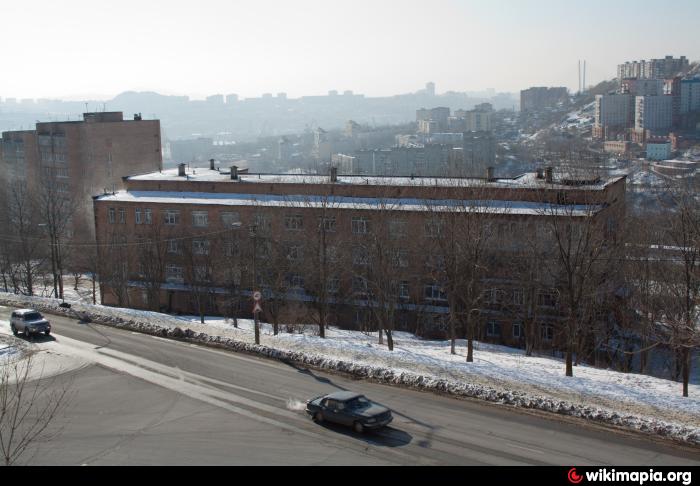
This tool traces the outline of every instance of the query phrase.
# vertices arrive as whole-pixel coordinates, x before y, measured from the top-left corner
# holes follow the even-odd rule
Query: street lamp
[[[257,224],[253,223],[249,225],[249,235],[252,239],[253,243],[253,285],[255,300],[255,306],[253,311],[254,319],[254,325],[255,343],[259,345],[260,343],[260,329],[258,316],[261,309],[259,305],[260,297],[260,292],[256,290],[257,284],[256,262],[257,256]]]

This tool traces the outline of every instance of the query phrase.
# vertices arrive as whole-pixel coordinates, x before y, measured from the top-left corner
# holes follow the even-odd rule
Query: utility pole
[[[251,224],[249,228],[250,230],[250,236],[253,242],[253,290],[257,287],[256,258],[257,259],[257,224]],[[260,291],[254,290],[254,297],[259,297],[255,299],[255,306],[253,311],[254,319],[254,324],[255,344],[260,344],[260,337],[259,320],[258,316],[260,311],[259,302]]]

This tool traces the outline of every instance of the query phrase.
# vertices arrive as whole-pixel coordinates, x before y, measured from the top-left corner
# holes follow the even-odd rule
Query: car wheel
[[[361,422],[356,422],[353,424],[353,428],[355,432],[360,433],[360,434],[364,432],[364,427]]]
[[[11,324],[11,330],[13,334],[13,335],[17,336],[18,334],[17,328],[13,325],[15,324]]]
[[[44,334],[47,336],[51,335],[50,334],[50,330],[46,330],[45,332],[44,330]]]
[[[313,417],[315,422],[320,423],[322,423],[324,420],[323,414],[320,412],[316,412]]]

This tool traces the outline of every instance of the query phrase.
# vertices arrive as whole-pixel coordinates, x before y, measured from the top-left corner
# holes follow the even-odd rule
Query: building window
[[[172,283],[181,283],[184,281],[183,276],[183,269],[181,266],[171,265],[166,265],[166,281]]]
[[[406,235],[407,222],[400,220],[393,220],[389,222],[389,234],[390,238],[395,239],[399,239],[405,237]]]
[[[334,246],[327,246],[325,249],[326,259],[326,263],[336,263],[338,260],[338,252],[336,247]]]
[[[512,304],[515,306],[523,306],[524,304],[524,290],[522,289],[514,289],[512,293]]]
[[[206,283],[211,281],[211,274],[210,269],[206,266],[196,266],[194,269],[194,277],[196,282]]]
[[[265,234],[271,231],[271,217],[265,214],[257,213],[254,218],[254,223],[255,231],[259,234]]]
[[[352,287],[353,293],[365,296],[368,294],[368,282],[366,278],[362,277],[355,276],[352,280]]]
[[[296,274],[291,274],[287,276],[287,283],[290,290],[299,292],[304,290],[304,279],[302,275]]]
[[[142,224],[142,212],[140,208],[136,208],[135,211],[135,224],[139,225]]]
[[[151,225],[152,223],[152,210],[147,208],[148,209],[144,209],[144,224]]]
[[[425,236],[429,238],[437,238],[441,236],[443,232],[443,222],[436,220],[430,220],[425,223]]]
[[[121,224],[125,224],[126,222],[126,209],[124,208],[119,208],[119,223]]]
[[[352,233],[358,235],[364,235],[369,233],[369,219],[362,217],[352,218],[351,225],[352,223]]]
[[[339,292],[340,286],[340,282],[339,278],[335,277],[332,277],[328,279],[327,284],[327,290],[328,294],[333,295],[337,295]]]
[[[193,254],[198,255],[209,255],[209,250],[210,244],[208,240],[204,239],[196,239],[192,241]]]
[[[361,246],[357,247],[353,247],[352,254],[353,265],[360,266],[365,266],[369,265],[369,256],[366,248]]]
[[[287,257],[289,261],[294,262],[300,262],[303,258],[303,246],[299,245],[290,245],[288,248]]]
[[[193,211],[192,214],[192,223],[194,227],[208,227],[208,212],[204,211]]]
[[[303,217],[300,215],[285,215],[285,228],[289,231],[299,231],[303,229]]]
[[[180,212],[177,210],[165,210],[164,215],[164,223],[167,225],[175,225],[179,224],[179,218]]]
[[[401,248],[399,249],[394,249],[392,253],[392,263],[394,267],[405,268],[409,267],[408,254],[408,250]]]
[[[180,245],[180,241],[178,240],[168,240],[167,243],[167,252],[171,254],[180,254],[181,252]]]
[[[429,254],[426,264],[428,270],[435,272],[443,272],[447,269],[446,260],[444,255],[434,254]]]
[[[325,232],[330,233],[334,233],[336,230],[336,217],[325,217],[323,218],[319,218],[319,228]]]
[[[501,335],[501,327],[500,322],[499,322],[495,320],[488,320],[487,322],[487,326],[486,331],[487,337],[500,337]]]
[[[523,325],[521,321],[515,321],[512,325],[512,332],[513,338],[517,339],[521,339],[523,337],[524,333]]]
[[[233,227],[236,223],[240,223],[240,214],[237,212],[222,212],[220,216],[222,224],[225,228]]]
[[[425,285],[424,290],[424,296],[426,300],[433,301],[447,302],[447,296],[441,285],[434,283]]]
[[[549,342],[553,341],[554,337],[554,328],[552,325],[544,323],[540,324],[540,336],[543,342],[544,341]]]
[[[406,300],[410,298],[409,286],[409,282],[404,280],[405,281],[392,281],[391,284],[392,295],[393,295],[403,300]]]
[[[553,308],[557,306],[557,294],[553,292],[540,291],[538,294],[538,306],[540,307]]]
[[[114,224],[115,222],[115,214],[116,216],[115,208],[109,208],[108,211],[108,220],[110,224]]]

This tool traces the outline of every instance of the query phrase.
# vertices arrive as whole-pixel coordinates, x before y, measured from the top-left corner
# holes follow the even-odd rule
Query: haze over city
[[[127,90],[147,90],[201,98],[214,93],[236,92],[243,97],[255,97],[266,92],[286,92],[289,97],[324,94],[329,90],[350,90],[370,96],[386,96],[413,91],[431,79],[442,92],[493,89],[500,92],[516,92],[532,84],[577,87],[577,60],[586,58],[589,84],[611,78],[611,68],[621,59],[657,58],[677,51],[679,45],[690,60],[700,58],[700,38],[695,17],[683,14],[698,6],[695,0],[674,1],[674,15],[658,16],[658,1],[595,1],[573,4],[554,0],[504,1],[439,0],[427,3],[419,0],[332,2],[319,0],[287,1],[242,1],[202,0],[195,4],[181,0],[102,2],[37,0],[29,10],[19,3],[3,2],[0,14],[6,21],[0,31],[4,66],[13,72],[0,78],[0,96],[22,98],[107,99]],[[664,33],[659,38],[650,36],[649,31]]]

